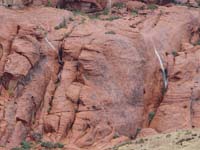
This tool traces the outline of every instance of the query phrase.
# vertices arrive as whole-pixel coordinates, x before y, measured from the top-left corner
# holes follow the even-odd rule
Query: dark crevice
[[[194,100],[195,100],[193,96],[194,92],[194,90],[195,89],[191,88],[191,92],[190,103],[190,109],[189,107],[190,111],[190,120],[191,126],[193,126],[192,121],[192,119],[194,115],[194,111],[193,106]]]
[[[78,99],[77,103],[78,107],[80,105],[85,106],[84,102],[82,102],[84,101],[79,98]]]
[[[25,125],[29,123],[27,121],[22,119],[18,117],[16,117],[16,121],[20,121]]]
[[[16,52],[16,53],[26,58],[31,66],[32,69],[33,67],[33,65],[31,61],[28,56],[27,56],[21,52],[14,51]]]
[[[58,51],[58,61],[59,65],[63,66],[64,65],[63,58],[63,47],[61,45]]]
[[[10,80],[12,80],[13,76],[12,74],[5,72],[4,71],[3,76],[0,77],[0,85],[2,85],[7,91],[8,89]]]
[[[47,111],[48,114],[51,114],[50,111],[51,113],[53,98],[54,100],[54,96],[51,96],[51,98],[49,102],[49,107]],[[52,94],[54,95],[57,88],[58,87],[56,87],[53,92]]]
[[[17,30],[16,34],[19,34],[19,30],[21,29],[20,25],[17,25]]]
[[[170,79],[171,82],[175,82],[180,80],[181,78],[181,72],[179,71],[175,73]]]
[[[165,88],[164,82],[160,83],[163,85],[161,86],[159,96],[158,94],[157,104],[154,105],[154,110],[150,112],[148,112],[147,121],[148,119],[148,127],[150,127],[151,123],[153,120],[155,116],[158,109],[163,101],[165,95],[167,91],[168,87]],[[165,68],[165,72],[167,72],[167,68]],[[168,76],[167,73],[166,75]]]
[[[57,80],[56,80],[55,84],[58,84],[61,80],[61,76],[64,64],[63,59],[63,47],[61,46],[58,51],[58,60],[59,68],[57,76]]]
[[[59,84],[61,80],[61,76],[64,64],[63,57],[63,45],[62,43],[58,50],[58,61],[59,67],[57,75],[57,80],[55,82],[56,86],[57,85],[54,90],[52,94],[53,94],[51,97],[50,102],[49,100],[49,105],[48,112],[46,113],[51,114],[50,112],[51,112],[53,100],[54,99],[54,95],[59,85],[57,84]]]

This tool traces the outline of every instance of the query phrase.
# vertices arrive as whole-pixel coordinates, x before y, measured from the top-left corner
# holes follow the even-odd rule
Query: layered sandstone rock
[[[199,46],[193,46],[191,42],[196,43],[199,39],[199,10],[173,6],[169,8],[163,7],[157,10],[151,11],[146,15],[133,16],[129,15],[113,21],[105,20],[92,20],[84,16],[74,16],[69,11],[52,8],[30,8],[22,10],[12,10],[0,7],[1,20],[0,27],[0,42],[1,58],[0,62],[1,82],[0,111],[0,145],[7,149],[18,146],[22,140],[32,140],[31,135],[36,133],[42,135],[42,141],[61,142],[69,149],[106,149],[111,145],[135,136],[139,128],[152,128],[148,134],[171,131],[176,129],[198,127],[198,101],[199,97],[198,78],[198,68]],[[163,93],[163,79],[158,59],[155,53],[155,47],[163,60],[164,66],[168,73],[168,88]]]

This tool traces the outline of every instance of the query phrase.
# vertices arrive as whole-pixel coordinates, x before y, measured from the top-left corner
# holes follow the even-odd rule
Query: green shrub
[[[51,0],[48,0],[47,6],[50,7],[52,6]]]
[[[143,144],[145,142],[144,139],[140,139],[135,143],[139,144]]]
[[[108,31],[106,32],[104,33],[106,34],[117,34],[113,31]]]
[[[159,7],[157,5],[153,4],[149,4],[147,7],[148,9],[153,10],[157,9]]]
[[[136,139],[138,134],[140,133],[141,129],[142,128],[137,128],[135,134],[132,136],[131,137],[132,139]]]
[[[21,147],[17,147],[10,149],[13,150],[30,150],[32,147],[31,143],[32,144],[31,142],[23,141],[21,143]]]
[[[54,148],[54,143],[50,142],[42,142],[41,145],[42,147],[49,148]]]
[[[133,10],[132,8],[131,13],[133,16],[137,16],[138,14],[138,10],[134,9]]]
[[[42,142],[41,145],[41,147],[50,148],[50,149],[53,148],[63,148],[64,146],[64,144],[60,143],[44,142]]]
[[[42,140],[42,134],[38,133],[33,133],[31,136],[34,141],[39,142]]]
[[[50,114],[51,110],[51,106],[50,105],[47,111],[48,114]]]
[[[139,133],[141,130],[141,128],[137,128],[136,131],[136,133]]]
[[[109,10],[110,9],[106,8],[104,9],[102,14],[104,15],[108,15],[109,14]]]
[[[152,121],[155,115],[155,112],[150,112],[148,116],[149,123]]]
[[[75,16],[80,15],[85,16],[87,14],[79,10],[75,10],[73,11],[72,11]]]
[[[54,146],[56,148],[63,148],[64,146],[64,144],[60,143],[55,143]]]
[[[166,137],[167,138],[171,137],[171,134],[167,134]]]
[[[193,45],[200,45],[200,40],[199,40]]]
[[[173,50],[172,53],[173,56],[175,57],[179,55],[177,51],[175,50]]]
[[[99,19],[100,14],[99,13],[96,13],[88,15],[89,18],[92,19]]]
[[[31,149],[31,143],[26,141],[22,141],[21,143],[21,147],[23,150],[27,150]]]
[[[117,16],[111,16],[111,17],[106,19],[106,20],[111,21],[121,18]]]
[[[124,8],[125,6],[126,5],[122,2],[116,2],[118,3],[114,3],[113,7],[116,7],[118,9]]]
[[[185,135],[189,135],[193,133],[192,132],[188,130],[187,129]]]
[[[180,4],[180,2],[178,2],[175,0],[170,1],[175,4]]]

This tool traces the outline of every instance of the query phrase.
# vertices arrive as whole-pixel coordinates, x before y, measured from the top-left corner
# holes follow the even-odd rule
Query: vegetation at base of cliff
[[[145,142],[144,139],[140,138],[142,139],[139,139],[137,142],[136,140],[136,144],[143,144]]]
[[[133,9],[132,8],[131,13],[133,16],[137,16],[138,14],[138,10],[137,9]]]
[[[47,7],[52,7],[52,3],[51,0],[48,0],[47,5]]]
[[[41,142],[41,147],[50,148],[62,148],[65,146],[61,143],[57,143],[47,142]]]
[[[16,147],[11,149],[12,150],[26,150],[37,149],[36,147],[40,146],[48,149],[64,148],[64,144],[58,142],[56,143],[51,142],[41,141],[42,135],[37,133],[35,133],[31,135],[31,138],[36,138],[32,140],[36,141],[32,143],[33,142],[22,141],[20,145],[20,147]]]
[[[175,57],[179,56],[178,52],[175,50],[174,50],[170,53]]]
[[[199,40],[193,45],[197,46],[195,45],[200,45],[200,40]]]
[[[32,143],[31,142],[23,141],[22,140],[21,145],[22,146],[13,148],[10,150],[30,150],[32,147]]]
[[[107,8],[105,8],[102,13],[104,15],[108,15],[109,13],[109,9]]]
[[[34,132],[36,133],[31,134],[31,138],[36,142],[41,142],[43,137],[42,134],[38,133]]]
[[[119,16],[111,16],[111,17],[104,19],[110,21],[116,20],[120,18]]]
[[[121,2],[116,2],[118,3],[114,3],[113,6],[114,7],[118,8],[116,9],[121,9],[125,7],[125,3]]]
[[[147,7],[147,9],[153,10],[158,9],[158,6],[154,4],[149,4]]]
[[[98,13],[93,13],[95,14],[90,14],[87,16],[91,19],[99,19],[100,14]]]
[[[136,139],[141,130],[141,128],[137,128],[135,133],[136,134],[132,136],[131,139]]]
[[[32,147],[30,142],[24,141],[21,142],[21,147],[24,149],[30,149]]]
[[[73,11],[72,11],[74,16],[80,15],[85,16],[87,14],[79,10],[75,10]]]
[[[153,111],[149,113],[148,117],[149,125],[153,119],[155,115],[155,111],[154,113]]]
[[[113,147],[113,150],[118,150],[118,148],[128,144],[132,144],[132,141],[127,141],[122,143],[121,143]]]

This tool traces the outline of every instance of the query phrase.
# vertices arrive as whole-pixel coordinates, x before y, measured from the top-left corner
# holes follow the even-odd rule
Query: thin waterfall
[[[154,44],[154,42],[152,42],[153,44],[154,51],[159,61],[162,72],[163,79],[164,83],[164,88],[167,89],[168,83],[167,75],[165,70],[163,62],[160,55],[157,50]]]
[[[46,36],[45,38],[44,38],[47,43],[52,49],[56,51],[56,49],[53,45],[48,39]]]

